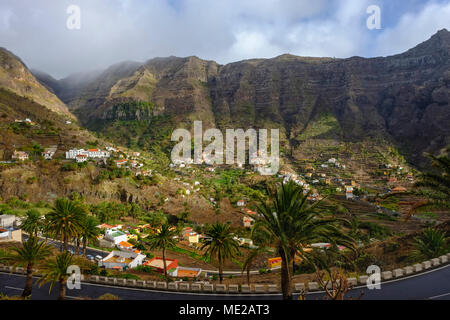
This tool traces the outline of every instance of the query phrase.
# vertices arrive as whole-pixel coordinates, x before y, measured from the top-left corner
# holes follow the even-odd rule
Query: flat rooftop
[[[106,260],[104,260],[104,262],[111,263],[117,263],[130,264],[133,260],[134,259],[120,257],[118,256],[114,256]]]

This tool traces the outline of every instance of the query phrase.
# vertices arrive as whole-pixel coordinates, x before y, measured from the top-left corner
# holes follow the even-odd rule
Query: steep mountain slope
[[[304,150],[316,141],[323,146],[354,142],[360,143],[367,141],[395,145],[413,163],[420,166],[424,164],[422,152],[437,152],[450,143],[450,111],[449,107],[450,69],[450,32],[442,29],[429,40],[402,54],[383,58],[368,59],[357,57],[347,59],[307,58],[285,55],[272,59],[248,60],[221,66],[212,61],[205,61],[196,57],[180,58],[157,58],[143,64],[127,63],[113,66],[91,81],[86,81],[84,88],[69,99],[61,87],[59,96],[74,109],[82,123],[93,129],[121,137],[122,141],[145,146],[141,141],[155,138],[155,127],[165,129],[176,126],[190,127],[193,120],[203,120],[205,128],[215,126],[222,128],[280,128],[284,142],[284,150],[298,160],[306,156]],[[321,152],[323,148],[316,148],[315,152]]]
[[[44,106],[50,110],[62,114],[64,114],[71,117],[70,113],[64,103],[53,93],[48,91],[32,74],[24,63],[20,59],[10,52],[3,48],[0,48],[0,88],[4,88],[9,90],[20,96],[28,98]]]
[[[0,160],[10,160],[14,150],[24,150],[28,151],[32,149],[34,145],[38,145],[43,148],[53,146],[58,146],[58,156],[63,154],[68,149],[87,145],[89,141],[95,141],[98,139],[85,129],[81,128],[75,123],[67,123],[67,115],[54,112],[43,106],[27,98],[18,95],[11,91],[0,88]],[[26,118],[30,119],[33,123],[27,123],[22,121]],[[22,122],[16,122],[16,120],[21,120]]]
[[[449,107],[450,61],[450,33],[444,30],[433,36],[430,40],[403,54],[385,58],[365,59],[357,57],[341,60],[319,59],[307,59],[291,56],[283,56],[270,60],[246,61],[226,66],[221,69],[218,77],[211,80],[211,88],[214,112],[219,124],[230,125],[279,126],[285,129],[287,137],[294,148],[306,139],[302,134],[313,121],[317,121],[326,113],[338,120],[339,131],[323,132],[316,136],[306,135],[307,139],[315,138],[340,138],[346,141],[358,141],[368,138],[376,138],[390,139],[404,150],[414,160],[418,161],[423,151],[434,152],[450,143],[450,111]]]

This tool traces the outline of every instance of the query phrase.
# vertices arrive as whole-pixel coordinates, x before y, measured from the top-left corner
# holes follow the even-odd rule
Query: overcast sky
[[[249,58],[268,58],[287,53],[303,56],[323,56],[344,58],[357,55],[367,57],[396,54],[404,51],[427,39],[437,31],[444,28],[450,29],[450,0],[31,0],[0,0],[0,44],[22,58],[29,67],[44,71],[58,78],[77,72],[99,69],[124,60],[144,61],[157,56],[186,56],[195,55],[201,58],[214,60],[222,64]],[[67,8],[71,5],[78,5],[81,11],[81,30],[71,30],[67,28]],[[369,16],[367,9],[371,4],[381,7],[381,29],[368,30],[366,23]]]

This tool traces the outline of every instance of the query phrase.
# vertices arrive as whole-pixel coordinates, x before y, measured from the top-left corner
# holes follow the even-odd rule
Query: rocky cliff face
[[[120,115],[114,113],[117,105],[137,101],[151,103],[152,111],[144,116],[137,114],[135,118],[142,121],[160,115],[172,115],[179,126],[190,126],[193,120],[204,120],[204,127],[261,128],[280,128],[285,142],[295,154],[305,141],[313,139],[322,139],[340,142],[372,140],[388,141],[396,145],[413,163],[422,164],[422,152],[436,152],[450,143],[450,116],[449,101],[450,79],[450,31],[441,30],[429,40],[402,54],[390,57],[367,59],[356,57],[345,59],[307,58],[285,55],[272,59],[248,60],[223,66],[194,57],[184,58],[160,58],[151,60],[143,64],[123,64],[112,67],[91,81],[69,99],[62,94],[61,98],[69,104],[83,122],[91,126],[97,121],[120,119]],[[63,84],[58,92],[65,92]]]
[[[399,145],[415,160],[419,159],[423,151],[435,152],[450,143],[450,111],[449,107],[450,71],[450,32],[442,30],[428,41],[403,54],[385,58],[365,59],[357,57],[341,60],[319,59],[306,59],[287,55],[269,60],[247,61],[232,64],[221,68],[219,75],[210,80],[213,109],[218,123],[226,126],[239,124],[243,126],[250,125],[260,127],[273,125],[284,128],[289,141],[295,146],[302,140],[301,135],[310,122],[322,114],[331,114],[339,121],[343,140],[353,141],[376,137],[387,138]],[[325,132],[322,137],[329,137]]]
[[[51,92],[36,79],[21,60],[6,49],[0,48],[0,87],[9,90],[18,95],[32,100],[41,105],[46,107],[52,111],[70,116],[71,115],[64,103],[53,93]]]

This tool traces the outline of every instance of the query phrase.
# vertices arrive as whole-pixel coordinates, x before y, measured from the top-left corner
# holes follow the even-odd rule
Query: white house
[[[112,229],[107,229],[105,233],[105,238],[113,242],[114,242],[115,245],[119,244],[122,242],[127,242],[127,235],[123,232],[118,230]]]
[[[238,207],[242,207],[245,206],[245,201],[243,200],[239,200],[238,202],[237,200],[237,205]]]
[[[245,228],[249,228],[252,227],[253,224],[255,220],[254,219],[250,217],[244,216],[243,219],[243,225]]]
[[[330,163],[336,164],[337,160],[336,158],[332,158],[327,161]]]
[[[351,186],[347,186],[345,187],[346,189],[346,199],[349,200],[353,199],[354,198],[353,191],[353,187]]]
[[[0,227],[6,228],[13,227],[16,221],[16,216],[12,215],[0,215]]]
[[[77,163],[79,163],[86,162],[87,160],[87,156],[85,155],[79,154],[81,155],[77,155],[75,159]]]
[[[124,160],[116,160],[115,162],[117,167],[119,168],[124,166],[128,164],[128,160],[126,159],[122,159]]]
[[[146,256],[142,254],[132,252],[120,251],[113,251],[107,256],[98,262],[99,266],[108,269],[118,268],[123,269],[125,268],[132,269],[142,264]]]
[[[107,151],[116,153],[117,151],[117,149],[109,146],[107,147],[106,148]]]
[[[87,150],[81,149],[72,149],[66,152],[66,159],[75,159],[79,155],[83,155],[87,157],[88,158],[109,158],[111,154],[107,151],[103,151],[99,149],[91,149]]]
[[[12,215],[0,215],[0,227],[7,228],[12,227],[16,224],[17,218],[16,216]]]
[[[23,230],[12,227],[4,228],[0,227],[0,242],[22,242],[22,231]]]
[[[51,160],[55,154],[57,150],[57,148],[56,146],[52,146],[54,147],[46,148],[42,154],[43,157],[47,160]]]
[[[21,151],[14,151],[12,158],[12,159],[17,160],[24,161],[29,159],[29,157],[28,153]]]

